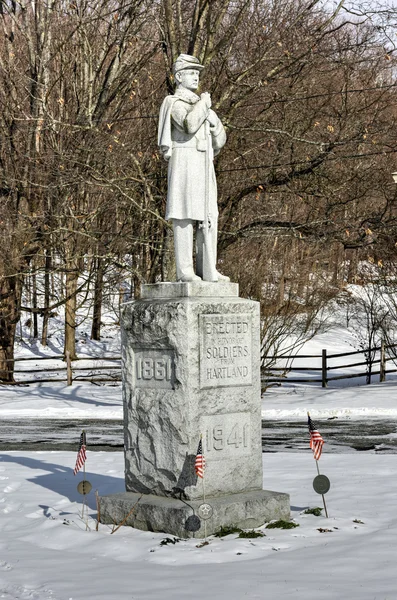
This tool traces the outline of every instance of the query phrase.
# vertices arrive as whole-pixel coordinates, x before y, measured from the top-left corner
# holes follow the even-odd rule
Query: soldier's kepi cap
[[[195,69],[201,71],[205,66],[201,65],[198,59],[190,55],[184,54],[180,54],[177,58],[173,66],[173,73],[175,74],[179,71],[189,69]]]

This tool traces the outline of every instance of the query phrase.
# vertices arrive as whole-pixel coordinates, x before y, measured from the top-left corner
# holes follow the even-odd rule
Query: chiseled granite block
[[[186,297],[238,297],[239,287],[237,283],[227,282],[222,281],[216,282],[193,281],[191,282],[168,282],[152,284],[143,284],[141,287],[141,299],[166,299]]]
[[[199,507],[203,502],[203,480],[195,475],[194,462],[201,435],[206,464],[205,475],[205,497],[213,513],[207,524],[207,534],[213,533],[223,526],[233,525],[243,528],[257,527],[274,518],[289,518],[289,495],[263,490],[261,431],[260,336],[259,303],[239,298],[237,286],[229,283],[192,282],[188,284],[159,284],[143,287],[143,299],[124,304],[121,317],[122,335],[123,385],[126,493],[101,497],[101,521],[119,523],[127,516],[140,494],[144,494],[126,523],[141,529],[167,532],[183,537],[205,535]]]
[[[202,488],[194,471],[194,462],[200,435],[203,435],[203,448],[207,463],[205,482],[207,496],[217,496],[261,489],[262,481],[260,357],[259,352],[259,303],[235,297],[223,298],[181,297],[177,299],[141,300],[125,305],[122,312],[123,382],[125,431],[126,490],[166,496],[173,493],[182,493],[185,499],[196,499],[202,497]]]
[[[199,516],[201,501],[184,502],[178,499],[149,495],[145,495],[140,499],[140,494],[128,492],[101,497],[100,501],[101,515],[101,522],[111,524],[120,524],[131,511],[131,513],[124,523],[141,530],[172,534],[181,538],[202,538],[206,535],[212,535],[225,526],[234,526],[243,529],[250,529],[261,526],[266,522],[276,519],[283,519],[288,520],[290,516],[289,494],[261,490],[246,493],[234,494],[208,499],[212,514],[205,524]]]

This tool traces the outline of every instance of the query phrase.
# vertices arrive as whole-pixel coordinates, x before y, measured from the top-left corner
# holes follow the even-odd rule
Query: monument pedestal
[[[101,522],[122,522],[138,498],[143,494],[126,523],[143,530],[162,531],[184,537],[204,535],[203,519],[207,519],[206,531],[208,535],[226,526],[246,528],[256,527],[274,518],[289,518],[289,495],[262,490],[260,351],[260,319],[258,303],[239,298],[237,284],[229,283],[192,282],[188,283],[167,283],[142,286],[142,300],[125,304],[122,313],[123,386],[126,480],[126,493],[101,497]],[[206,465],[204,481],[195,475],[194,462],[201,435]]]
[[[224,495],[216,497],[208,497],[205,504],[200,500],[183,501],[178,499],[161,496],[143,495],[141,499],[139,493],[127,492],[101,497],[101,522],[113,524],[122,522],[134,506],[134,510],[125,523],[140,530],[170,533],[181,538],[194,537],[201,538],[219,531],[221,527],[234,526],[244,529],[256,528],[273,519],[289,519],[289,498],[287,494],[263,490],[258,490],[245,493]],[[203,516],[206,520],[205,528]]]

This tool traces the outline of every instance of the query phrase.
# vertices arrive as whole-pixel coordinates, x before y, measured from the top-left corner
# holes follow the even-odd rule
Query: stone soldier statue
[[[158,139],[159,146],[164,157],[168,162],[168,188],[166,213],[165,218],[173,221],[177,281],[197,281],[202,279],[206,281],[229,281],[229,278],[216,271],[217,229],[218,209],[217,204],[217,190],[213,158],[226,143],[226,136],[222,123],[211,107],[211,98],[209,93],[202,93],[199,97],[195,92],[199,84],[199,73],[204,68],[195,57],[181,53],[172,67],[177,87],[175,93],[165,98],[160,109]],[[196,274],[193,265],[193,241],[194,227],[196,227]]]

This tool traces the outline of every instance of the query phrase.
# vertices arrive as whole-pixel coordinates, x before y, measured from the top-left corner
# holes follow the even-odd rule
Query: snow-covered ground
[[[314,419],[335,417],[354,418],[376,417],[397,419],[397,382],[393,380],[369,385],[362,384],[345,388],[322,389],[320,385],[312,386],[300,384],[285,385],[279,388],[269,388],[264,395],[262,401],[262,415],[264,419],[305,419],[308,411]]]
[[[112,535],[110,527],[101,525],[95,530],[95,497],[90,493],[88,525],[81,517],[81,506],[75,483],[82,478],[72,476],[75,457],[72,453],[14,452],[0,454],[0,598],[11,600],[156,600],[217,598],[222,599],[316,599],[392,600],[396,598],[397,577],[395,568],[397,529],[395,506],[397,483],[394,455],[322,455],[320,468],[331,479],[331,488],[326,497],[330,518],[302,514],[306,507],[321,506],[321,498],[313,491],[312,480],[317,472],[312,455],[276,453],[264,456],[264,487],[290,493],[293,519],[300,526],[292,530],[262,529],[266,538],[240,539],[233,534],[222,539],[210,538],[207,546],[200,547],[197,540],[184,540],[175,544],[159,545],[166,535],[143,532],[123,527]],[[121,453],[87,453],[87,477],[101,494],[123,490],[123,458]]]
[[[312,481],[317,472],[309,447],[307,454],[279,453],[264,454],[264,488],[288,492],[291,497],[292,518],[300,526],[291,530],[263,529],[264,538],[240,539],[234,534],[221,539],[210,537],[208,546],[198,547],[199,540],[183,540],[174,544],[160,545],[166,534],[147,533],[123,527],[113,534],[110,527],[102,525],[95,531],[95,489],[100,495],[123,490],[123,453],[88,452],[86,468],[93,490],[88,497],[88,519],[81,518],[82,504],[76,486],[82,475],[72,476],[76,455],[69,452],[1,452],[0,460],[0,597],[9,600],[98,600],[200,599],[208,596],[221,599],[260,598],[391,600],[396,598],[397,580],[395,561],[397,550],[397,518],[394,511],[397,488],[395,455],[353,454],[328,454],[326,444],[319,465],[332,483],[326,498],[330,518],[303,514],[307,507],[322,506],[321,498],[313,490]],[[46,384],[19,388],[0,387],[0,414],[2,418],[19,415],[41,418],[64,415],[102,417],[121,416],[121,396],[119,387],[82,385],[67,387]],[[306,408],[314,415],[341,414],[396,414],[397,383],[332,390],[300,386],[271,389],[263,398],[264,415],[306,417]]]
[[[80,383],[75,382],[71,387],[61,383],[48,383],[17,386],[0,386],[0,419],[8,418],[51,419],[88,419],[92,418],[105,420],[114,419],[122,419],[121,384],[95,385],[86,382]]]
[[[334,600],[394,600],[397,596],[397,578],[395,564],[397,553],[397,517],[395,511],[397,484],[395,455],[362,453],[330,454],[326,443],[318,467],[331,480],[331,488],[326,496],[329,518],[304,514],[305,509],[322,505],[322,498],[313,491],[312,482],[317,473],[307,434],[307,453],[268,453],[263,455],[265,488],[290,493],[292,518],[298,527],[288,530],[260,528],[265,537],[241,539],[234,535],[221,538],[209,537],[207,546],[193,539],[161,545],[161,541],[170,536],[138,531],[124,526],[112,534],[112,527],[100,525],[96,532],[95,489],[102,495],[124,490],[124,465],[122,453],[87,452],[86,475],[94,488],[88,496],[87,516],[82,515],[81,497],[75,488],[83,475],[72,476],[76,454],[68,452],[0,452],[0,600],[184,600],[210,598],[225,600],[255,599]],[[307,409],[313,417],[346,416],[364,418],[368,416],[397,417],[397,382],[390,379],[387,383],[323,389],[318,385],[288,384],[268,389],[261,400],[265,419],[306,419]],[[49,418],[104,419],[123,418],[120,385],[93,386],[87,383],[76,383],[71,387],[56,383],[0,387],[0,418]],[[314,340],[311,347],[330,343],[330,334],[327,338]],[[341,336],[335,333],[335,343],[343,346]]]
[[[313,418],[345,417],[354,418],[374,417],[387,418],[397,418],[397,380],[391,380],[383,383],[365,384],[342,388],[321,389],[321,385],[285,384],[280,387],[270,387],[262,397],[262,415],[264,419],[305,419],[308,410]],[[0,386],[0,418],[5,419],[15,418],[60,419],[123,419],[121,391],[121,384],[112,384],[99,386],[86,383],[76,383],[69,387],[64,384],[51,384],[45,383],[26,386]]]

